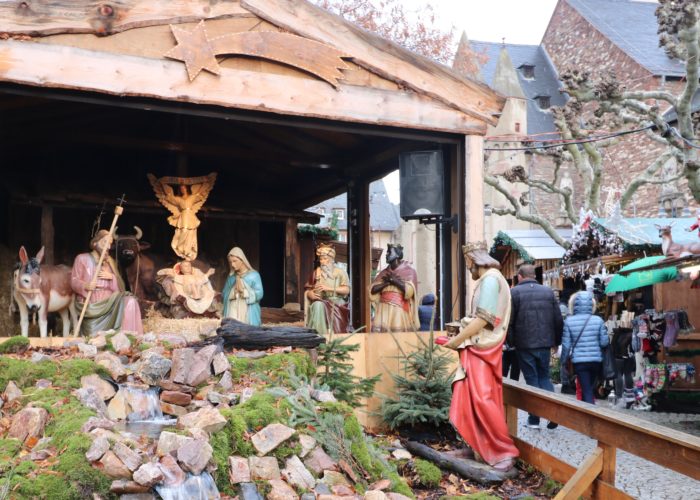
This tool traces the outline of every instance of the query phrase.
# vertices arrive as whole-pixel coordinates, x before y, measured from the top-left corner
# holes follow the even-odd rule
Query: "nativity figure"
[[[313,272],[311,280],[305,286],[305,322],[307,327],[315,329],[319,334],[324,335],[332,333],[345,333],[349,332],[350,317],[347,299],[350,293],[349,279],[347,273],[335,263],[336,252],[333,246],[321,243],[316,251],[319,261],[319,265]]]
[[[191,178],[181,178],[165,177],[158,179],[153,174],[148,174],[148,178],[160,203],[170,211],[172,215],[168,219],[169,224],[175,228],[175,233],[171,245],[175,253],[181,258],[187,261],[192,261],[196,259],[198,251],[197,232],[200,222],[196,215],[206,201],[215,183],[217,174],[213,173],[206,176]],[[179,185],[179,195],[175,194],[171,184]]]
[[[188,261],[183,261],[170,268],[159,270],[157,274],[157,280],[162,286],[165,296],[161,300],[169,309],[169,315],[175,318],[205,316],[211,317],[216,316],[216,299],[218,294],[213,288],[209,278],[216,272],[212,267],[205,273],[195,267]]]
[[[142,333],[143,329],[140,309],[137,299],[130,293],[125,291],[125,286],[115,262],[109,255],[105,256],[100,269],[96,269],[103,249],[111,247],[112,239],[109,231],[102,229],[97,232],[90,242],[91,252],[79,254],[75,259],[71,274],[71,286],[76,295],[76,305],[79,311],[83,308],[88,292],[92,290],[80,330],[82,335],[88,336],[96,331],[119,330]],[[95,283],[90,283],[97,272],[97,279]]]
[[[387,267],[378,274],[372,283],[370,291],[370,300],[375,306],[375,313],[372,323],[372,332],[411,332],[419,330],[420,324],[416,302],[417,288],[417,274],[414,268],[403,260],[403,247],[399,245],[388,244],[386,257]]]
[[[255,326],[260,326],[262,322],[260,301],[263,297],[263,286],[259,273],[253,269],[241,248],[233,247],[227,256],[230,268],[230,272],[225,284],[222,295],[223,305],[223,318],[231,318]]]

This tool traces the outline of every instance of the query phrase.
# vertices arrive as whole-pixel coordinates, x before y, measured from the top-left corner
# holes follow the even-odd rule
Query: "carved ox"
[[[150,243],[141,241],[143,233],[139,226],[134,226],[135,234],[131,235],[123,235],[117,234],[115,239],[117,260],[120,267],[125,270],[126,278],[130,290],[139,300],[158,301],[158,284],[156,280],[156,271],[164,266],[159,263],[157,268],[153,257],[142,252],[150,248]]]
[[[34,258],[29,258],[26,249],[22,246],[19,251],[20,268],[15,271],[13,291],[14,298],[19,307],[21,331],[23,336],[28,337],[29,314],[38,313],[40,333],[42,338],[47,336],[47,318],[49,312],[57,312],[61,315],[64,337],[69,335],[71,322],[68,317],[75,323],[74,295],[71,285],[71,268],[65,265],[51,266],[40,266],[44,255],[44,248],[42,247]]]
[[[662,253],[667,257],[681,257],[694,254],[700,254],[700,243],[681,244],[673,242],[671,231],[674,224],[673,222],[669,225],[664,226],[656,225],[655,226],[659,231],[659,236],[662,240]]]

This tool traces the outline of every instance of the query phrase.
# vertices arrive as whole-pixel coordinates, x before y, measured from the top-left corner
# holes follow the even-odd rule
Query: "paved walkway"
[[[617,451],[616,486],[632,496],[641,500],[700,500],[700,482],[651,462],[622,451]],[[527,428],[527,413],[519,410],[519,422],[518,437],[574,466],[579,466],[594,449],[596,442],[584,435],[561,426],[554,430],[545,429],[546,420],[542,420],[540,430]],[[700,415],[663,413],[626,410],[616,410],[623,414],[627,414],[686,432],[690,431],[696,435],[700,435]],[[610,406],[605,402],[600,402],[601,406]]]

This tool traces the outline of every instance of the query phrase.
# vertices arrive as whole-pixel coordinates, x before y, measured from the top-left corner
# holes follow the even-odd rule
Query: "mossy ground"
[[[416,459],[414,463],[415,470],[418,476],[420,484],[428,488],[434,488],[438,486],[442,477],[442,471],[432,463],[425,460]]]
[[[245,375],[249,375],[253,374],[265,381],[273,385],[281,385],[285,386],[289,381],[289,374],[292,367],[297,375],[309,378],[315,374],[315,369],[308,355],[303,352],[294,352],[290,353],[274,354],[258,359],[240,358],[233,356],[229,356],[229,360],[231,365],[231,375],[234,381]]]
[[[29,344],[29,340],[27,337],[19,336],[15,336],[10,338],[6,341],[0,344],[0,354],[18,353],[22,352],[28,348]]]
[[[86,408],[71,394],[71,390],[80,386],[80,377],[94,373],[103,374],[104,370],[91,361],[79,359],[57,362],[46,361],[38,363],[0,357],[0,386],[4,386],[10,380],[14,380],[23,390],[22,403],[31,403],[46,409],[50,416],[44,435],[52,438],[49,446],[55,450],[55,455],[42,463],[40,467],[32,461],[20,461],[19,456],[21,445],[15,440],[0,440],[0,490],[4,481],[9,481],[12,498],[53,499],[62,500],[92,498],[94,493],[104,498],[113,498],[109,493],[110,479],[88,463],[84,455],[91,444],[89,438],[79,431],[83,424],[94,412]],[[41,378],[51,380],[54,387],[42,389],[33,388],[34,382]]]

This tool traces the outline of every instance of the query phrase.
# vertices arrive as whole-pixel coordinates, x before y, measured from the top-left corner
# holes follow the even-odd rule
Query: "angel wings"
[[[189,261],[194,260],[197,255],[197,245],[196,230],[200,223],[196,215],[206,201],[215,183],[217,174],[213,173],[206,176],[193,178],[185,178],[165,177],[158,179],[152,174],[148,174],[148,178],[160,203],[173,214],[168,218],[168,223],[176,228],[174,237],[171,245],[176,254],[182,258]],[[180,195],[175,194],[172,184],[179,185]]]

